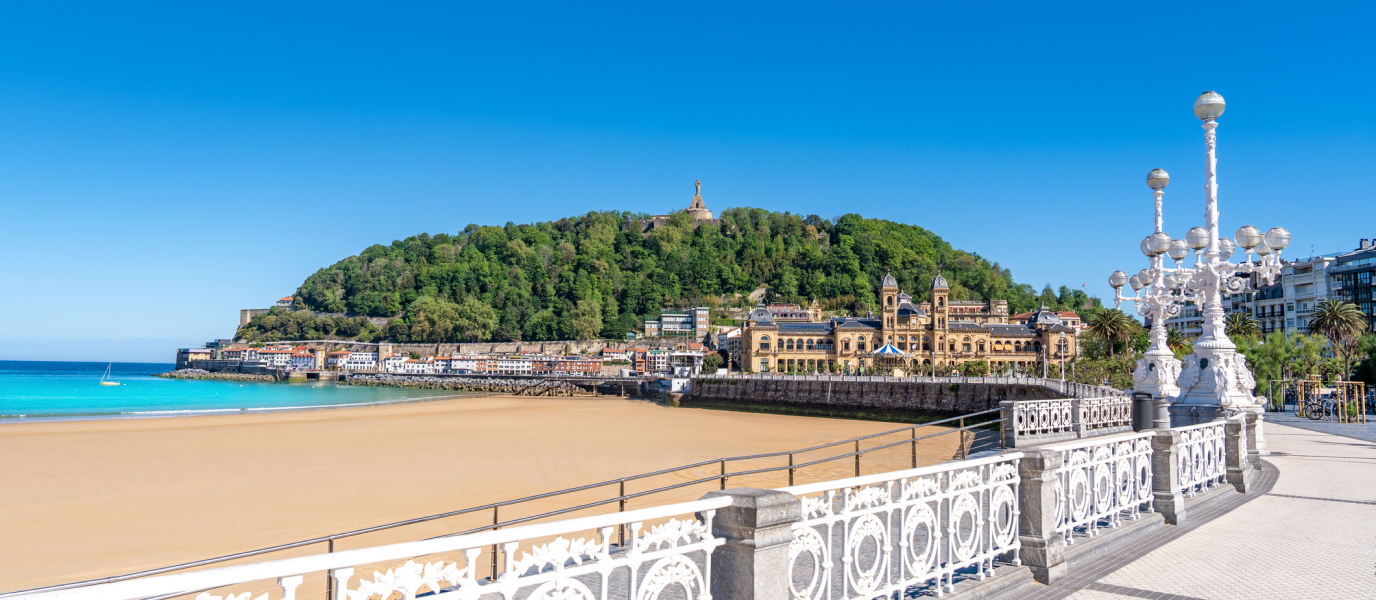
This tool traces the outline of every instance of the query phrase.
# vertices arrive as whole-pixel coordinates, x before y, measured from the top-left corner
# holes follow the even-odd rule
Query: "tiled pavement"
[[[1127,548],[1070,563],[1070,577],[1050,587],[1035,586],[1016,597],[1029,599],[1122,600],[1130,598],[1164,599],[1263,600],[1274,598],[1376,598],[1376,443],[1277,424],[1268,424],[1266,434],[1273,454],[1266,458],[1267,466],[1257,477],[1255,490],[1245,495],[1229,493],[1189,512],[1186,524],[1154,528]]]
[[[1265,419],[1268,424],[1273,423],[1332,434],[1345,437],[1350,437],[1376,443],[1376,415],[1365,415],[1369,423],[1340,423],[1333,421],[1319,421],[1298,417],[1292,412],[1269,412],[1265,414]]]

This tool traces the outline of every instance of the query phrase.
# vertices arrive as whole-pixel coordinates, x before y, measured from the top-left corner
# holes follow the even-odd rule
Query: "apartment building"
[[[1328,272],[1333,295],[1343,300],[1357,305],[1360,310],[1368,316],[1369,331],[1376,332],[1376,288],[1372,288],[1376,281],[1376,239],[1361,239],[1358,248],[1354,251],[1337,256]]]

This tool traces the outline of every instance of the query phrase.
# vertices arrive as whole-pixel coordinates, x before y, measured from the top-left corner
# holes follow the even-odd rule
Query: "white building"
[[[404,366],[408,356],[400,354],[392,353],[386,356],[382,361],[383,365],[383,371],[390,373],[399,373],[404,372]]]
[[[350,352],[343,366],[344,369],[351,370],[376,370],[378,362],[378,352]]]
[[[479,370],[479,358],[475,355],[468,355],[464,356],[454,356],[449,359],[448,372],[461,374],[472,373],[477,373]]]
[[[294,350],[285,348],[273,348],[271,349],[261,349],[256,352],[257,359],[265,362],[267,366],[278,368],[287,368],[291,363]]]
[[[529,375],[533,374],[533,359],[521,356],[504,356],[497,358],[497,373],[511,375]]]
[[[317,368],[316,361],[316,356],[313,352],[305,351],[292,353],[288,368],[291,370],[313,370]]]
[[[666,311],[661,314],[659,319],[645,321],[645,333],[646,337],[667,336],[685,336],[700,340],[708,336],[710,325],[710,310],[706,307],[698,307],[685,311]]]
[[[1285,314],[1285,328],[1309,333],[1310,321],[1319,303],[1336,296],[1335,290],[1331,289],[1328,274],[1329,269],[1337,263],[1335,258],[1319,256],[1287,263],[1283,270],[1282,283],[1284,288]]]
[[[741,329],[737,327],[724,329],[718,333],[717,338],[716,346],[718,350],[726,349],[730,357],[731,364],[725,365],[728,369],[733,365],[740,365],[741,335]]]
[[[404,372],[408,374],[436,374],[436,369],[433,357],[427,357],[420,359],[409,359],[404,362]]]

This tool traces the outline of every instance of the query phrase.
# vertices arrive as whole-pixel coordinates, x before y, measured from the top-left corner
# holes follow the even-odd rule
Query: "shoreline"
[[[476,393],[458,393],[450,395],[441,395],[370,402],[306,406],[171,410],[110,413],[55,414],[27,416],[0,415],[0,426],[20,423],[67,422],[190,417],[219,416],[245,414],[264,414],[303,411],[373,407],[408,404],[413,404],[482,396]]]

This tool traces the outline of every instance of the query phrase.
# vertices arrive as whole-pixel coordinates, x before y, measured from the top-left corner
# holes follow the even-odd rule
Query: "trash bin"
[[[1153,397],[1150,393],[1142,392],[1134,392],[1132,395],[1132,426],[1134,431],[1140,431],[1153,428],[1154,414]]]

